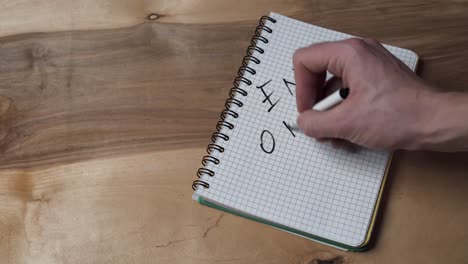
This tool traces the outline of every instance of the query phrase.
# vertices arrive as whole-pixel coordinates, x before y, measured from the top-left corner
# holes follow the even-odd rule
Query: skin
[[[395,149],[450,151],[468,151],[468,94],[456,92],[438,92],[414,73],[402,62],[385,49],[381,44],[374,40],[353,38],[341,41],[321,43],[297,50],[293,57],[294,70],[296,83],[296,100],[299,114],[297,124],[306,135],[320,140],[333,139],[335,145],[341,145],[345,141],[375,149],[397,150]],[[311,110],[311,105],[340,87],[350,87],[349,97],[339,105],[330,110],[322,112]],[[335,77],[325,83],[326,71],[332,73]]]

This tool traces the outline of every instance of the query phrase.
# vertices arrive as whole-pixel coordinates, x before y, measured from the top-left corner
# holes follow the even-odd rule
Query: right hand
[[[342,139],[374,149],[419,149],[429,147],[428,138],[434,137],[434,109],[442,107],[437,93],[433,90],[401,61],[384,48],[381,44],[374,40],[353,38],[341,41],[315,44],[308,47],[297,50],[294,55],[293,60],[296,83],[296,93],[297,107],[300,114],[298,118],[298,126],[306,135],[319,139]],[[340,78],[344,87],[350,88],[350,93],[347,99],[339,105],[330,110],[322,112],[311,110],[311,106],[318,101],[327,93],[326,89],[325,78],[327,71]]]

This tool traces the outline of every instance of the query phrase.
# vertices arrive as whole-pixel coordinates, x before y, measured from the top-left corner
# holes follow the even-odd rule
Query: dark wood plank
[[[246,44],[250,37],[254,22],[236,25],[212,26],[183,26],[153,23],[147,23],[121,30],[21,35],[4,39],[0,48],[0,93],[9,105],[2,116],[5,124],[0,146],[3,154],[0,158],[0,167],[23,166],[39,163],[66,161],[78,158],[91,158],[101,155],[177,148],[200,147],[206,144],[225,99],[232,80],[232,76],[242,59]]]

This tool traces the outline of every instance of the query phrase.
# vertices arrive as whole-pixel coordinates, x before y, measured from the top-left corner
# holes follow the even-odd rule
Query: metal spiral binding
[[[248,86],[252,85],[252,81],[243,76],[245,72],[247,72],[255,76],[256,72],[254,68],[248,66],[248,63],[251,62],[258,65],[262,62],[257,57],[253,56],[253,52],[256,51],[260,54],[264,54],[265,50],[257,46],[258,41],[267,44],[269,40],[261,35],[261,32],[264,31],[271,34],[274,31],[265,24],[266,19],[273,23],[277,23],[274,18],[267,16],[262,16],[251,40],[251,45],[247,48],[245,56],[242,61],[242,65],[238,70],[238,75],[233,82],[233,86],[229,92],[229,96],[225,103],[225,109],[221,112],[219,121],[216,126],[217,131],[213,133],[211,138],[212,144],[208,145],[206,150],[208,155],[203,157],[202,161],[203,167],[210,163],[217,165],[221,162],[219,159],[212,156],[213,151],[217,151],[222,154],[225,150],[223,147],[215,142],[219,139],[226,141],[229,141],[229,136],[220,132],[223,127],[230,129],[234,129],[234,124],[226,121],[225,120],[228,115],[234,118],[239,118],[238,113],[230,109],[231,105],[235,105],[239,107],[243,106],[242,102],[234,98],[236,94],[247,96],[248,92],[239,87],[241,82],[242,82]],[[204,175],[207,175],[211,177],[215,176],[215,171],[205,168],[200,168],[197,172],[197,177],[200,178]],[[209,183],[201,180],[195,180],[192,185],[192,189],[196,190],[199,185],[205,188],[210,188]]]

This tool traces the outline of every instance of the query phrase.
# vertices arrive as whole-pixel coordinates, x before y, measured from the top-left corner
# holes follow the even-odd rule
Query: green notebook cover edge
[[[363,247],[354,247],[334,241],[314,235],[295,229],[273,222],[259,218],[253,216],[229,209],[219,205],[209,202],[205,200],[201,197],[199,197],[198,202],[203,205],[238,216],[260,223],[274,227],[288,232],[314,240],[329,245],[345,250],[350,251],[363,251],[366,249]]]
[[[387,178],[391,162],[393,158],[393,154],[391,152],[385,168],[384,175],[375,204],[373,212],[367,233],[366,237],[362,244],[358,246],[352,246],[331,240],[289,227],[270,221],[250,215],[246,214],[233,210],[227,208],[214,203],[212,203],[204,199],[200,196],[196,199],[200,204],[206,206],[238,216],[260,223],[274,227],[284,231],[288,232],[328,245],[347,251],[356,252],[361,252],[367,250],[367,247],[369,244],[372,232],[373,232],[377,216],[378,211],[381,203],[381,199]]]

